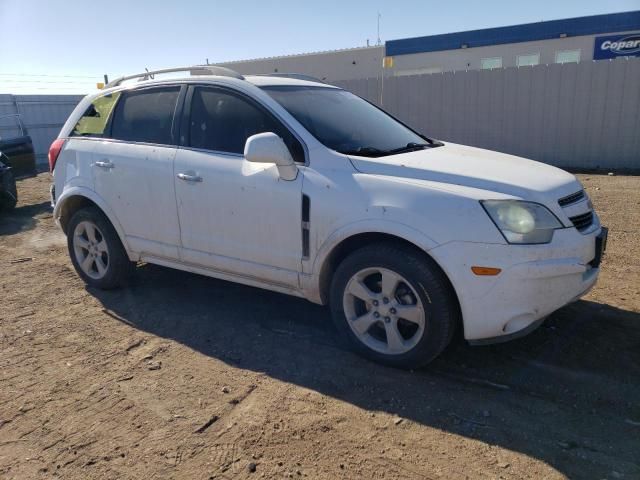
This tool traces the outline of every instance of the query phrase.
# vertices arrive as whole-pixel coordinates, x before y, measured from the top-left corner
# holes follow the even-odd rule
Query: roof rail
[[[120,77],[108,83],[105,87],[106,88],[114,87],[119,85],[124,81],[136,78],[141,79],[138,81],[153,79],[156,74],[160,74],[189,71],[193,75],[209,75],[224,76],[244,80],[244,77],[237,72],[228,68],[212,65],[197,65],[195,66],[163,69],[151,71],[147,71],[137,74]]]
[[[263,76],[278,77],[289,78],[314,82],[326,84],[326,82],[315,77],[309,75],[296,73],[269,73],[265,74],[250,74],[253,76]]]

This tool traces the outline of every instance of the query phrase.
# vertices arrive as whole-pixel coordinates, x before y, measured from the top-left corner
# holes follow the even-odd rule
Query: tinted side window
[[[172,145],[176,143],[172,135],[172,127],[174,111],[179,93],[179,87],[164,87],[128,92],[124,94],[115,111],[112,129],[112,138],[122,140]]]
[[[104,136],[107,125],[115,105],[121,94],[120,91],[112,94],[108,94],[94,99],[91,105],[87,109],[76,125],[71,133],[72,136],[95,136],[100,137]]]
[[[220,90],[205,88],[196,88],[193,94],[189,124],[190,146],[210,150],[242,154],[247,138],[258,133],[269,132],[275,133],[283,139],[288,147],[295,161],[304,162],[304,152],[301,144],[282,124],[269,114],[251,102],[239,96]]]

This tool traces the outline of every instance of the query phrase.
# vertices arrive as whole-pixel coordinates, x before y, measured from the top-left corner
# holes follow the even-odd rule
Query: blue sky
[[[0,0],[0,93],[83,93],[94,87],[105,72],[111,77],[148,69],[204,63],[207,57],[211,63],[224,61],[361,46],[369,39],[373,45],[376,41],[377,11],[381,13],[381,39],[385,40],[589,15],[640,9],[640,0],[611,0],[604,2],[589,0],[484,1],[382,0],[355,1],[251,0],[220,1],[158,0],[151,1],[121,0],[96,1],[84,0]]]

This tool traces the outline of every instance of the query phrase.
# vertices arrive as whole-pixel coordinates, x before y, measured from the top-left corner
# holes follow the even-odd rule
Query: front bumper
[[[600,269],[592,265],[596,255],[596,238],[602,229],[597,222],[589,233],[583,234],[572,228],[557,230],[551,243],[543,245],[484,244],[469,242],[451,242],[432,249],[430,253],[445,271],[455,288],[461,307],[465,338],[472,343],[485,343],[501,341],[501,337],[514,337],[532,330],[540,320],[559,308],[582,297],[595,285]],[[472,266],[498,267],[502,270],[498,276],[475,276],[471,270]]]

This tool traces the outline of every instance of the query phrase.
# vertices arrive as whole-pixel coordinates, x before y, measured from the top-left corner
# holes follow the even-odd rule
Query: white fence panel
[[[613,61],[590,61],[577,64],[558,64],[479,71],[451,72],[379,79],[349,80],[338,84],[377,104],[424,134],[445,140],[509,153],[568,168],[640,169],[640,58],[626,58]]]
[[[342,81],[339,85],[382,107],[419,131],[436,138],[514,154],[568,168],[640,169],[640,57],[609,61],[589,61],[576,64],[559,64],[477,71],[455,72]],[[0,95],[0,114],[20,113],[32,138],[40,162],[46,162],[47,151],[69,114],[82,97],[78,95]],[[0,136],[11,134],[9,126],[0,122]]]

